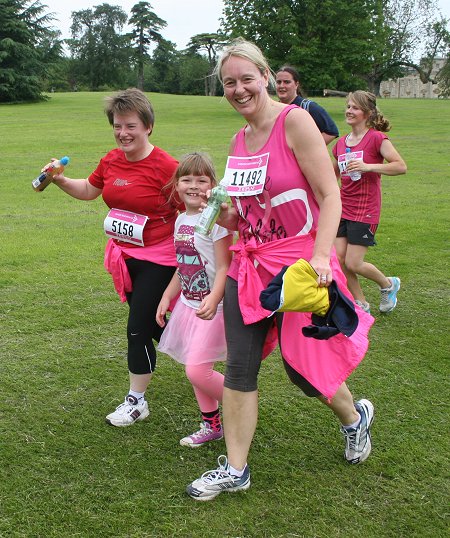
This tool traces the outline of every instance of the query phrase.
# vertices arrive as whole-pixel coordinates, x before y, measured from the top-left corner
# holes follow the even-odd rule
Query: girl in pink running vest
[[[404,174],[407,166],[385,133],[390,130],[390,125],[377,108],[375,95],[369,92],[359,90],[348,95],[345,117],[347,123],[351,128],[351,132],[338,140],[332,151],[335,158],[334,164],[336,175],[341,178],[342,215],[335,244],[337,254],[346,276],[349,289],[352,293],[357,304],[367,312],[370,308],[359,283],[358,274],[377,283],[381,291],[380,312],[389,312],[395,308],[397,301],[397,293],[400,288],[400,279],[396,277],[386,277],[374,264],[364,261],[369,246],[375,245],[375,233],[379,223],[381,208],[381,174],[392,176]]]

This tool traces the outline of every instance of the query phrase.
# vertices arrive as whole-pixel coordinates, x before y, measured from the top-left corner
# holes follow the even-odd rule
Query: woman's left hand
[[[332,273],[330,265],[330,261],[328,257],[314,256],[308,261],[318,275],[317,282],[319,287],[327,287],[331,284],[332,280]]]
[[[347,172],[358,172],[362,173],[369,172],[371,169],[363,160],[359,159],[354,159],[356,160],[352,160],[347,163],[346,168]]]

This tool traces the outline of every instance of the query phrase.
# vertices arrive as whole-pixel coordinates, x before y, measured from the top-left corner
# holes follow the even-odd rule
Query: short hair
[[[214,73],[218,78],[221,83],[223,83],[222,75],[221,73],[224,62],[233,56],[244,58],[254,64],[258,69],[262,75],[268,73],[269,84],[274,87],[275,85],[275,81],[273,73],[269,65],[267,60],[257,45],[240,37],[235,39],[225,48],[220,57],[215,68]]]
[[[113,95],[105,98],[105,112],[111,125],[114,125],[114,114],[124,114],[136,112],[147,129],[153,129],[155,119],[153,107],[148,99],[142,91],[136,88],[129,88]]]
[[[350,92],[347,97],[347,104],[351,98],[365,114],[368,114],[367,125],[372,128],[379,131],[386,132],[390,131],[390,123],[383,115],[377,107],[376,98],[375,94],[367,91],[357,90],[354,92]]]

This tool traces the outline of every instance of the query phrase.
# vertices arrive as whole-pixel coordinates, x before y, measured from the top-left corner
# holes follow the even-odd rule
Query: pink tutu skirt
[[[196,316],[196,310],[185,305],[182,301],[178,300],[172,312],[168,323],[162,335],[157,349],[183,364],[200,364],[226,360],[227,350],[222,308],[220,304],[215,317],[211,320],[203,320]]]

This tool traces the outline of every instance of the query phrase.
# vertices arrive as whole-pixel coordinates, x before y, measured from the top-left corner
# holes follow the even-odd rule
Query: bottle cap
[[[60,163],[64,166],[68,164],[70,160],[68,156],[65,156],[60,159]]]

